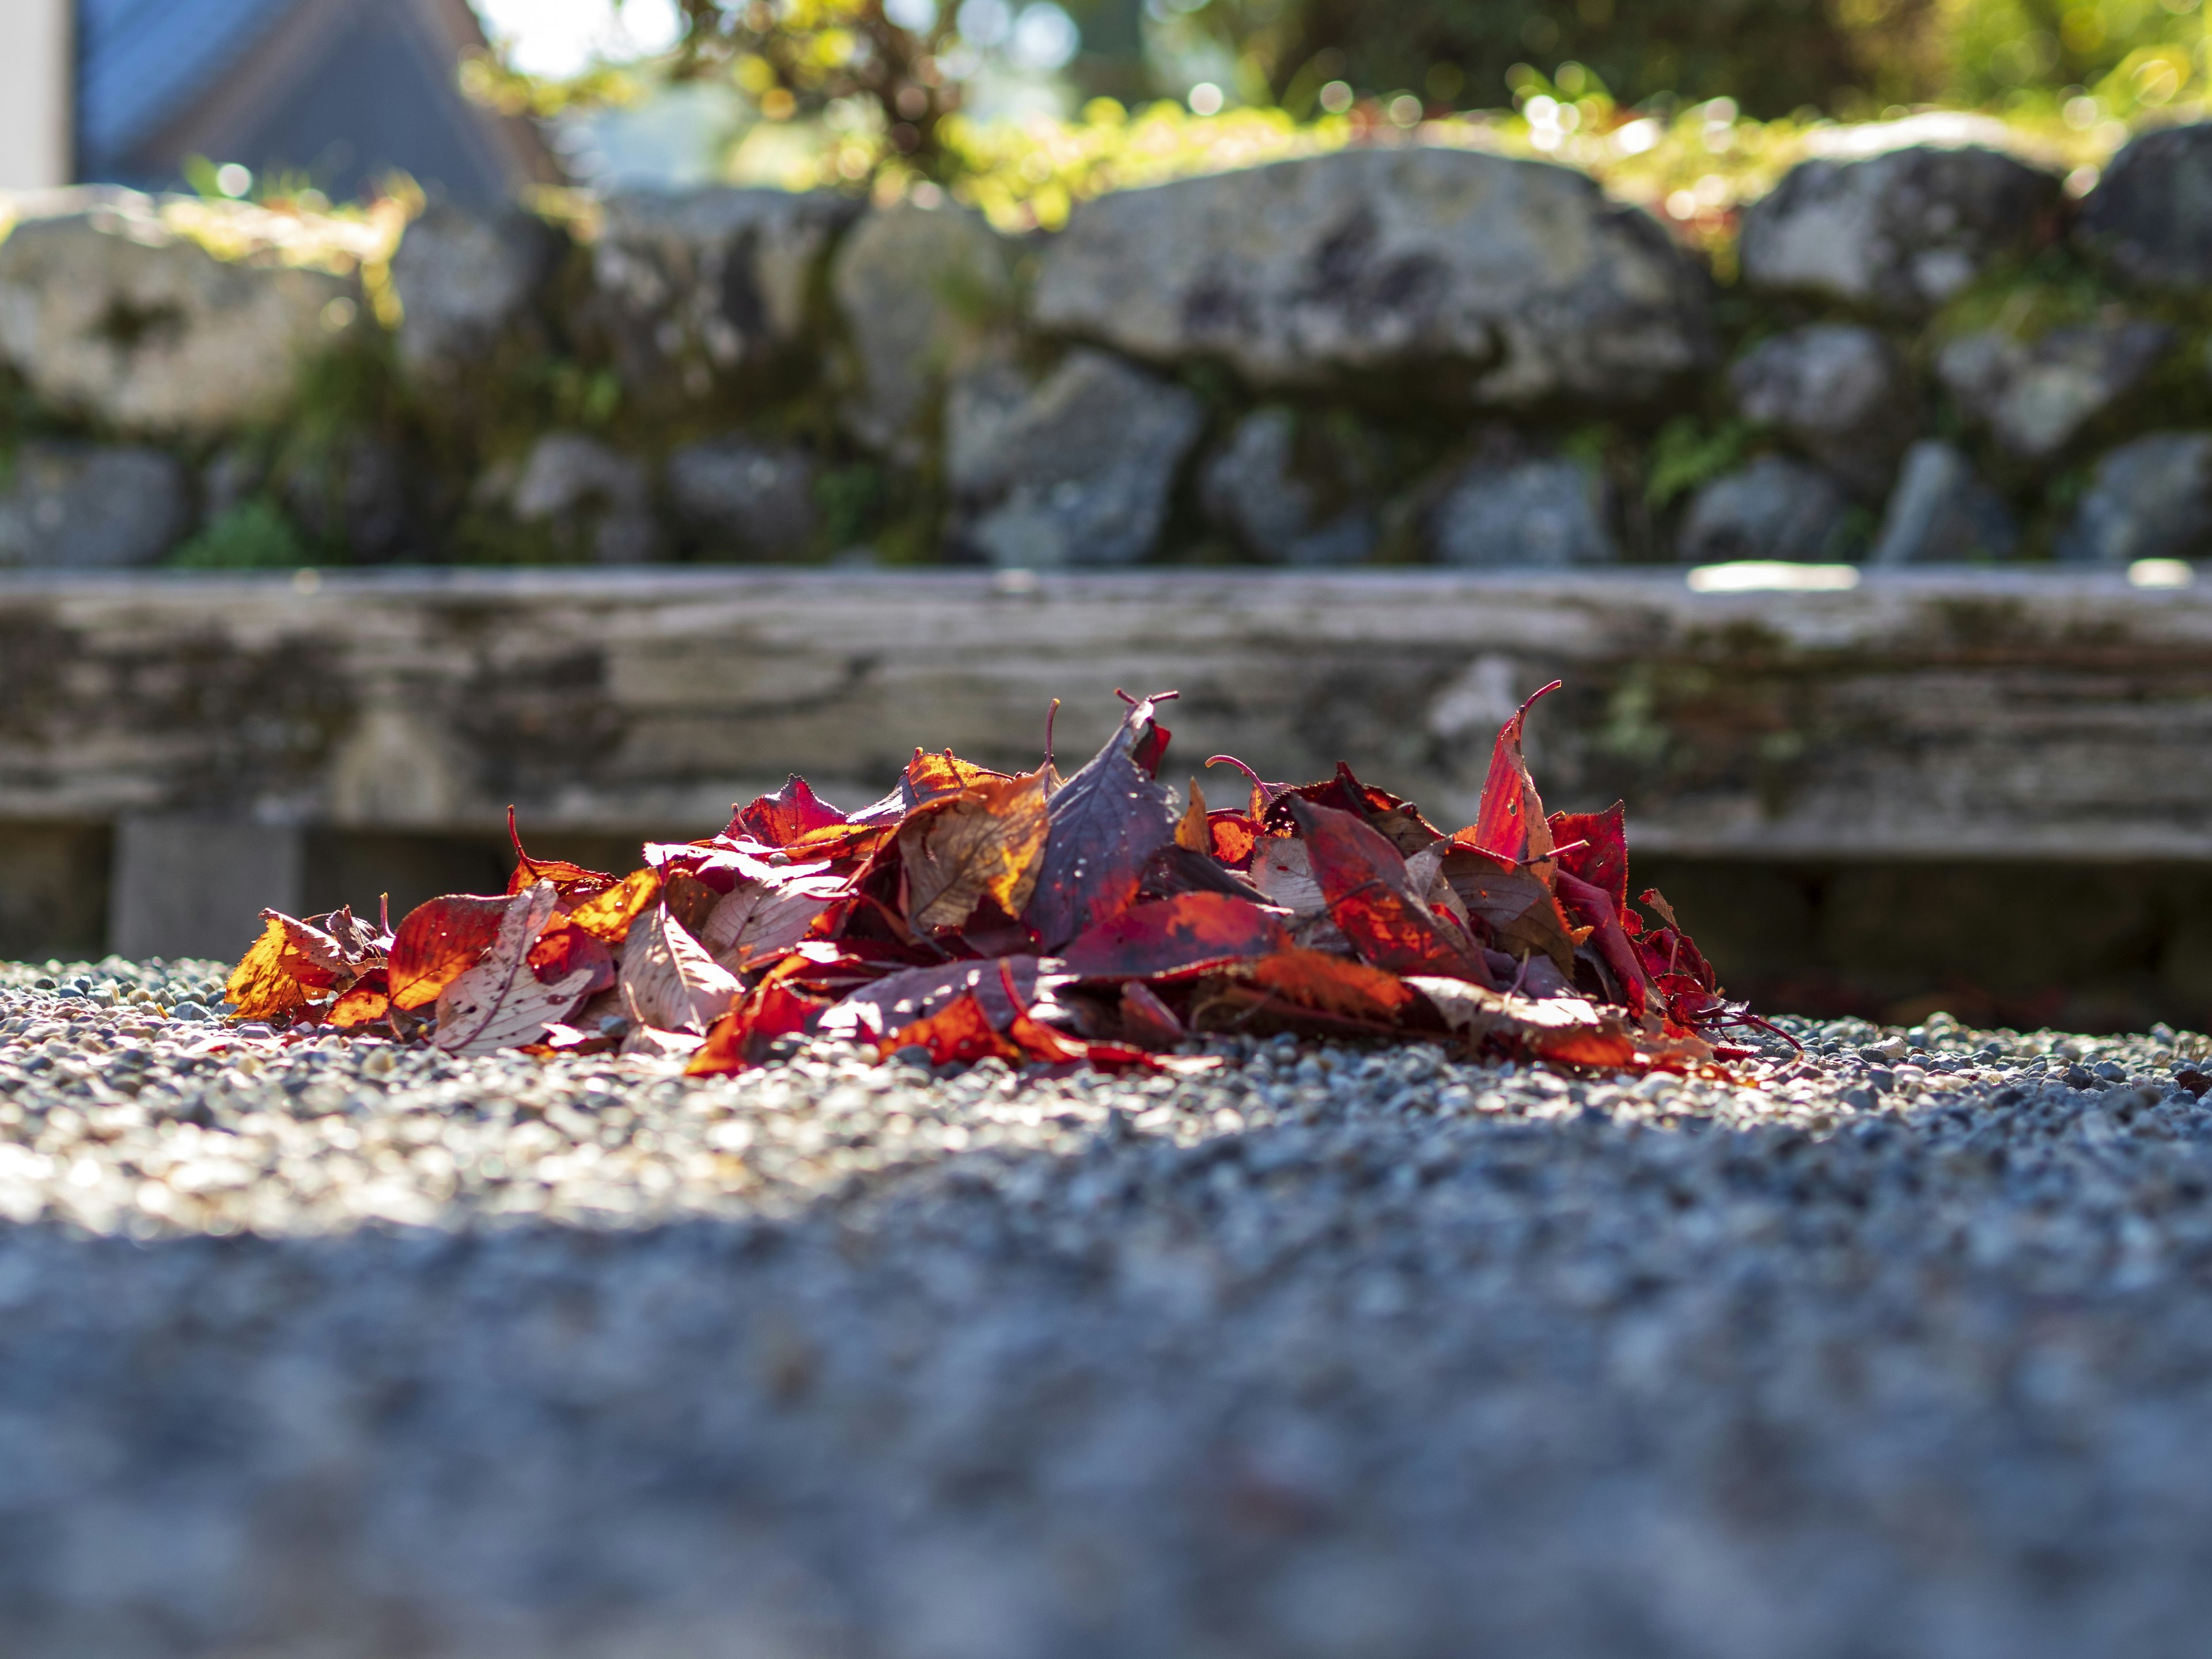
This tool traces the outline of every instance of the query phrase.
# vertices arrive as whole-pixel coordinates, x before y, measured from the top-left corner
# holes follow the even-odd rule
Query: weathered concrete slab
[[[1558,574],[1194,572],[1064,575],[677,570],[357,574],[319,578],[11,575],[0,580],[0,819],[88,821],[147,812],[224,812],[259,823],[453,832],[495,826],[509,802],[546,831],[718,828],[731,801],[801,769],[834,799],[878,793],[917,744],[1014,767],[1036,763],[1050,698],[1062,696],[1061,756],[1085,753],[1116,717],[1112,690],[1182,690],[1170,773],[1227,750],[1275,777],[1320,776],[1341,756],[1447,818],[1471,814],[1494,728],[1519,697],[1556,675],[1568,680],[1531,729],[1541,779],[1555,805],[1590,806],[1625,795],[1639,848],[1679,854],[1815,857],[2212,857],[2212,591],[2136,591],[2116,573],[1873,571],[1850,592],[1697,594],[1676,571]]]

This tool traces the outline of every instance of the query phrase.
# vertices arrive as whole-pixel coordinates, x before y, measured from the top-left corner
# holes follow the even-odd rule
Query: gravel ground
[[[1244,1048],[1207,1078],[1146,1081],[921,1068],[815,1045],[747,1078],[690,1084],[649,1060],[453,1060],[358,1040],[290,1048],[210,1022],[216,963],[132,964],[0,967],[0,1653],[100,1659],[193,1654],[237,1659],[1000,1659],[1612,1655],[1742,1659],[2203,1654],[2212,1619],[2212,1109],[2198,1102],[2206,1040],[1796,1024],[1813,1053],[1741,1066],[1740,1081],[1614,1083],[1449,1061],[1435,1050]]]

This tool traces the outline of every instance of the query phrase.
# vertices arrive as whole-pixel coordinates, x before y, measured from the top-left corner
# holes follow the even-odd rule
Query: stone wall
[[[1990,149],[1913,147],[1803,163],[1746,213],[1729,281],[1571,169],[1458,149],[1381,145],[1125,191],[1084,204],[1061,234],[1012,240],[967,210],[735,189],[613,198],[567,223],[431,210],[366,276],[179,234],[161,204],[109,191],[20,199],[0,252],[0,356],[7,373],[0,564],[94,568],[410,562],[940,562],[1033,568],[1175,563],[1568,566],[1742,558],[2118,562],[2206,552],[2212,524],[2212,125],[2138,137],[2078,203],[2053,173]]]

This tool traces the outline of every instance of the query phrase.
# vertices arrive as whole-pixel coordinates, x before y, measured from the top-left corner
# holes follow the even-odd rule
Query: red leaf
[[[1455,923],[1438,916],[1413,889],[1402,855],[1381,833],[1350,813],[1294,799],[1290,807],[1308,848],[1312,871],[1335,924],[1362,957],[1374,965],[1398,973],[1440,973],[1488,986],[1492,978],[1474,941]]]
[[[1334,776],[1323,781],[1280,792],[1267,813],[1262,828],[1287,835],[1292,823],[1291,803],[1300,800],[1350,813],[1379,831],[1402,855],[1409,856],[1444,838],[1411,803],[1379,788],[1360,783],[1346,763],[1339,762]]]
[[[1595,929],[1593,939],[1604,962],[1619,980],[1631,1014],[1639,1018],[1659,997],[1621,924],[1620,913],[1613,906],[1610,894],[1561,869],[1554,872],[1554,886],[1562,906]]]
[[[1270,956],[1257,963],[1245,975],[1253,983],[1302,1006],[1363,1021],[1390,1023],[1415,1002],[1414,993],[1397,976],[1376,968],[1314,951],[1292,948]]]
[[[592,975],[585,994],[592,994],[612,987],[617,981],[616,964],[608,946],[587,929],[574,924],[573,918],[558,917],[532,946],[525,959],[532,974],[542,983],[550,984],[564,980],[581,970]]]
[[[1469,830],[1462,830],[1454,839],[1514,865],[1536,860],[1550,851],[1549,832],[1540,797],[1528,771],[1522,747],[1526,715],[1535,701],[1562,684],[1555,680],[1532,695],[1504,725],[1498,738],[1480,799],[1477,822]]]
[[[417,1009],[431,1004],[495,943],[513,898],[452,895],[428,901],[409,913],[394,933],[388,969],[392,1005],[404,1010]]]
[[[1172,796],[1153,776],[1166,739],[1153,720],[1157,698],[1133,702],[1117,732],[1097,755],[1052,795],[1048,806],[1049,830],[1034,891],[1022,915],[1047,951],[1057,950],[1085,931],[1127,908],[1135,898],[1143,872],[1156,851],[1173,842],[1177,819]]]
[[[1608,894],[1616,914],[1627,914],[1628,860],[1623,804],[1617,802],[1603,812],[1593,814],[1553,814],[1548,821],[1553,847],[1561,849],[1557,857],[1557,866]]]
[[[815,831],[844,825],[846,816],[817,797],[804,780],[794,773],[781,790],[760,797],[744,807],[733,809],[732,819],[724,835],[732,839],[745,839],[779,848]]]
[[[341,996],[324,1016],[327,1024],[341,1030],[357,1030],[386,1018],[390,1011],[390,1000],[383,986],[366,980]]]
[[[1249,900],[1212,892],[1194,892],[1137,906],[1088,930],[1061,952],[1067,972],[1090,979],[1137,979],[1185,975],[1290,948],[1290,939],[1278,918]]]

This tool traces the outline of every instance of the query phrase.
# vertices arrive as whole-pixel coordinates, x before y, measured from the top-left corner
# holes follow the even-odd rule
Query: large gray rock
[[[2033,342],[2021,342],[1997,330],[1982,330],[1960,337],[1943,346],[1936,361],[1939,380],[1963,410],[1989,430],[2006,450],[2027,460],[2042,460],[2059,453],[2081,430],[2136,389],[2177,342],[2173,331],[2160,324],[2137,321],[2059,327]]]
[[[1742,414],[1789,439],[1861,493],[1877,500],[1887,489],[1917,420],[1911,374],[1897,349],[1878,331],[1856,325],[1819,322],[1789,331],[1760,343],[1732,367],[1729,378]]]
[[[766,365],[805,335],[808,295],[835,235],[860,210],[858,204],[841,194],[720,187],[678,194],[635,192],[611,197],[591,258],[592,292],[584,309],[588,325],[604,335],[628,391],[648,402],[681,402],[708,396],[718,381]]]
[[[658,532],[651,510],[648,476],[643,464],[581,434],[554,433],[540,438],[526,458],[507,495],[507,507],[518,522],[546,529],[560,550],[605,564],[626,564],[649,561],[658,550]]]
[[[2212,432],[2176,431],[2151,434],[2120,446],[2101,458],[2074,516],[2057,540],[2057,557],[2069,562],[2124,564],[2140,559],[2196,557],[2212,554]]]
[[[469,366],[481,362],[532,313],[563,244],[555,229],[533,216],[514,210],[489,218],[449,204],[434,205],[408,227],[391,264],[392,280],[404,314],[396,341],[402,364],[413,374],[437,381],[451,380]]]
[[[169,551],[187,526],[188,509],[186,471],[177,459],[154,448],[33,441],[21,446],[13,459],[11,488],[0,496],[0,565],[113,569],[151,564]]]
[[[957,507],[954,543],[1002,567],[1123,566],[1144,558],[1157,541],[1176,471],[1198,436],[1204,416],[1197,398],[1104,353],[1078,349],[1039,382],[1002,363],[982,366],[955,383],[947,402],[946,476]]]
[[[1504,404],[1562,398],[1611,402],[1652,394],[1709,360],[1705,279],[1648,216],[1609,204],[1589,177],[1557,167],[1457,150],[1401,146],[1352,150],[1107,195],[1083,205],[1044,253],[1032,312],[1038,325],[1161,362],[1216,357],[1263,388],[1317,384],[1346,374],[1388,374],[1427,392]]]
[[[1369,556],[1378,536],[1376,516],[1349,467],[1328,463],[1357,459],[1338,454],[1341,447],[1323,442],[1306,446],[1329,452],[1319,457],[1300,453],[1301,416],[1290,408],[1273,406],[1254,410],[1237,422],[1221,447],[1206,460],[1200,475],[1200,500],[1210,521],[1256,559],[1293,565],[1315,566],[1354,563]]]
[[[0,244],[0,352],[46,408],[116,429],[206,436],[276,416],[292,394],[301,358],[330,345],[336,332],[356,325],[358,286],[353,279],[277,264],[221,260],[185,234],[157,200],[125,190],[64,191],[18,202],[21,217]]]
[[[815,470],[811,459],[799,447],[733,436],[698,441],[678,449],[669,459],[665,475],[668,499],[679,521],[702,551],[769,560],[797,557],[811,550],[818,529],[813,495]]]
[[[1881,565],[1976,562],[2008,559],[2017,551],[2018,528],[2004,501],[1978,477],[1969,459],[1954,446],[1935,439],[1915,443],[1905,457],[1869,562]]]
[[[1592,469],[1568,457],[1502,452],[1479,456],[1457,473],[1425,518],[1425,543],[1432,560],[1454,566],[1560,568],[1614,562],[1620,554],[1607,524],[1607,505],[1603,482]]]
[[[2075,225],[2075,240],[2082,249],[2120,277],[2148,288],[2189,292],[2212,287],[2212,124],[2160,129],[2137,137],[2118,153],[2081,206]]]
[[[968,209],[902,204],[867,213],[841,241],[831,266],[831,288],[853,348],[848,384],[839,404],[842,422],[860,441],[912,465],[924,454],[924,432],[949,376],[971,365],[1014,306],[1011,247],[980,216]]]
[[[1827,562],[1850,556],[1850,497],[1838,482],[1818,468],[1771,453],[1707,483],[1693,495],[1677,538],[1678,557],[1698,564],[1742,561]]]
[[[1745,283],[1755,292],[1808,295],[1915,318],[1941,306],[1995,263],[2027,252],[2055,233],[2064,198],[2058,177],[1990,149],[1912,146],[1858,161],[1812,160],[1802,163],[1744,215],[1740,258]]]

